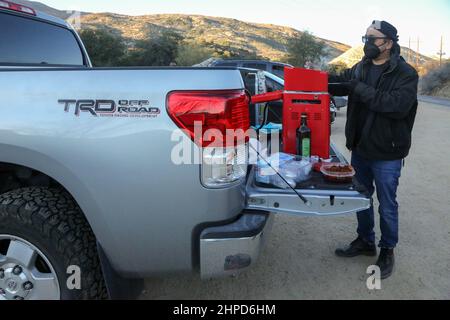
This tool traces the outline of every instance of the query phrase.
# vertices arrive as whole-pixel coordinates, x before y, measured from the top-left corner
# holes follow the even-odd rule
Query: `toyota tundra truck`
[[[354,213],[369,207],[370,199],[356,181],[349,185],[333,185],[315,177],[297,189],[282,189],[256,183],[254,165],[235,161],[235,149],[248,144],[248,140],[214,147],[199,139],[194,139],[195,121],[206,127],[220,131],[228,129],[249,129],[249,100],[240,70],[225,68],[94,68],[78,35],[68,23],[24,6],[0,0],[0,186],[0,299],[95,299],[123,297],[125,293],[136,293],[144,278],[176,273],[195,272],[205,279],[238,274],[255,263],[268,235],[275,215],[322,216]],[[192,164],[174,160],[181,137],[173,132],[181,131],[188,142],[188,151],[203,157],[222,157],[224,161]],[[335,161],[346,161],[332,144],[332,156]]]

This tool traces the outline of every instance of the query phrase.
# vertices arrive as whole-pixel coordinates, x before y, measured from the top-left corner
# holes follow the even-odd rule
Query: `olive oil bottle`
[[[300,126],[297,130],[296,132],[297,150],[297,154],[302,156],[304,158],[310,157],[311,155],[311,129],[308,127],[307,122],[307,117],[308,117],[306,113],[302,113]]]

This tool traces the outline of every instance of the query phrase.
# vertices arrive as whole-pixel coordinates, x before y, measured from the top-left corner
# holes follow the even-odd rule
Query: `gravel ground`
[[[396,252],[396,270],[392,277],[383,281],[381,290],[369,291],[366,286],[366,267],[375,263],[377,257],[358,257],[350,259],[337,258],[334,254],[334,248],[348,243],[355,238],[356,216],[305,218],[281,215],[276,216],[274,226],[266,247],[256,266],[239,277],[201,282],[198,275],[183,275],[146,280],[146,292],[142,295],[142,299],[350,299],[450,299],[450,167],[448,163],[450,158],[450,108],[421,101],[414,131],[413,146],[402,173],[398,195],[400,207],[400,242]],[[350,156],[344,147],[345,109],[340,111],[332,130],[332,139],[346,156]],[[377,219],[377,239],[379,239],[379,223]]]

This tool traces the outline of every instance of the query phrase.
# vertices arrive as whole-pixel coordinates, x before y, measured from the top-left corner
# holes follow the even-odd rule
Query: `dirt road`
[[[246,273],[234,278],[202,282],[197,275],[184,275],[168,277],[164,279],[147,279],[144,299],[450,299],[450,108],[422,102],[419,106],[411,153],[402,172],[398,196],[400,207],[400,242],[396,252],[396,271],[392,277],[382,282],[382,290],[371,291],[366,288],[366,268],[375,262],[377,258],[359,257],[347,260],[334,256],[336,246],[346,244],[355,238],[356,220],[355,216],[319,218],[305,218],[277,215],[271,237],[257,265]],[[332,131],[332,139],[348,158],[344,145],[345,108],[339,112]],[[379,239],[379,224],[377,219],[377,239]]]

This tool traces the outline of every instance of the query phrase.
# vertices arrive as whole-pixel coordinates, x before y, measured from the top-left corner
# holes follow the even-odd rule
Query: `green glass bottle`
[[[310,157],[311,155],[311,129],[308,127],[307,122],[307,115],[306,113],[302,113],[301,118],[301,122],[300,126],[297,130],[296,132],[297,148],[297,154],[302,156],[303,158]]]

